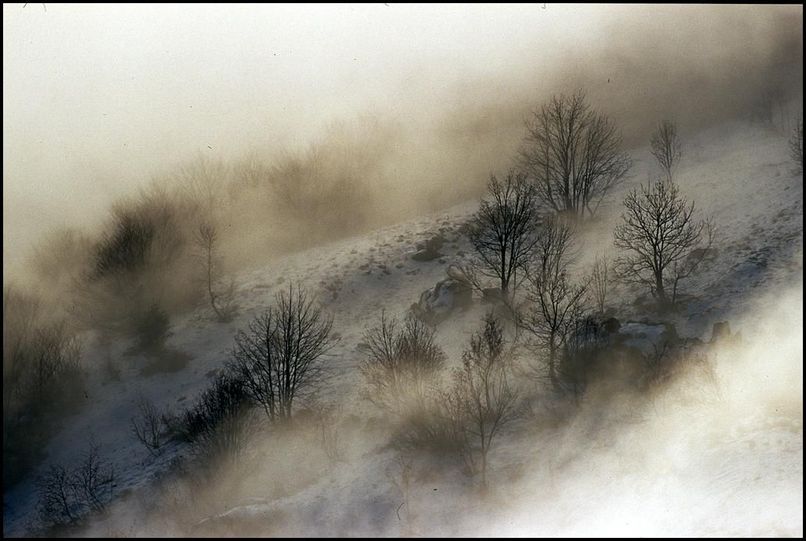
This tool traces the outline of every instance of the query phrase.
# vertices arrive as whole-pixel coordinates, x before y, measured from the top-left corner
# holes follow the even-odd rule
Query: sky
[[[682,50],[692,45],[687,33],[696,30],[701,51],[723,39],[725,47],[713,58],[733,61],[731,45],[742,41],[757,52],[770,44],[761,39],[775,21],[752,7],[702,8],[694,6],[607,6],[536,4],[500,5],[221,5],[112,5],[16,3],[3,5],[3,156],[4,268],[33,245],[43,232],[68,225],[85,226],[98,223],[111,202],[167,170],[200,154],[226,160],[256,149],[302,147],[332,121],[376,111],[403,123],[429,123],[439,112],[483,95],[514,102],[522,98],[524,87],[533,87],[573,50],[576,62],[583,64],[607,43],[625,39],[641,29],[663,37],[665,48]],[[731,21],[752,21],[754,32],[744,32]],[[704,14],[719,12],[723,25],[717,28]]]

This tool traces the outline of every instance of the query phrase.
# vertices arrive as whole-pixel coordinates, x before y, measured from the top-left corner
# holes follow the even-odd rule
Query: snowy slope
[[[301,252],[236,276],[238,315],[230,324],[215,323],[204,308],[173,320],[170,346],[192,357],[183,370],[143,378],[137,366],[146,360],[125,354],[128,344],[103,345],[87,336],[84,362],[92,368],[111,362],[121,370],[119,380],[110,379],[100,370],[92,370],[86,408],[68,419],[49,445],[45,464],[75,462],[92,437],[115,466],[122,503],[87,531],[102,536],[113,530],[131,534],[188,533],[133,514],[131,501],[148,500],[175,457],[187,451],[175,445],[154,459],[132,435],[129,423],[141,394],[168,412],[188,406],[226,359],[235,332],[273,301],[274,294],[296,282],[306,286],[335,318],[334,329],[341,339],[327,359],[332,374],[321,394],[324,401],[341,405],[342,414],[362,420],[345,432],[347,461],[325,468],[278,496],[261,487],[272,482],[268,478],[240,492],[238,502],[227,502],[198,526],[273,535],[398,535],[406,532],[422,535],[656,535],[802,535],[802,407],[791,403],[802,401],[802,175],[793,176],[785,138],[757,126],[725,125],[688,138],[677,179],[684,194],[695,199],[700,210],[714,217],[719,229],[717,262],[682,287],[693,299],[673,320],[680,334],[708,339],[713,322],[727,320],[742,333],[747,348],[718,352],[717,369],[724,393],[714,402],[699,403],[677,387],[658,399],[650,411],[636,407],[630,416],[583,413],[568,427],[543,427],[528,415],[521,429],[509,431],[493,452],[494,489],[485,501],[475,496],[466,477],[446,466],[413,484],[406,511],[394,482],[395,453],[384,445],[383,431],[366,423],[376,415],[373,407],[360,399],[360,377],[356,370],[363,330],[375,323],[382,309],[399,316],[471,250],[458,229],[477,206],[475,201],[411,221]],[[634,177],[617,189],[595,228],[585,232],[580,242],[580,269],[599,251],[612,251],[612,234],[624,193],[654,170],[646,148],[635,152]],[[4,534],[20,536],[36,525],[34,479],[26,480],[5,496]],[[457,359],[485,309],[478,304],[438,325],[438,339],[451,359]],[[418,244],[437,234],[444,235],[443,257],[427,263],[410,259]],[[620,320],[643,319],[631,302],[638,292],[621,287],[615,303]],[[304,447],[286,453],[317,453]],[[269,467],[261,475],[282,475]]]

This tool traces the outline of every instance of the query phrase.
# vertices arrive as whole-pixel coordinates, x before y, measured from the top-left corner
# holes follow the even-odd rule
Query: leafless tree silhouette
[[[217,254],[218,236],[217,229],[213,223],[206,221],[200,224],[194,239],[204,263],[206,288],[208,293],[211,306],[219,321],[229,321],[235,312],[232,301],[234,285],[230,283],[229,288],[223,292],[217,292],[214,287],[220,278],[220,265]]]
[[[610,277],[609,275],[610,265],[607,259],[603,256],[597,256],[591,271],[590,282],[590,291],[596,308],[599,313],[604,313],[606,303],[610,284]]]
[[[568,275],[568,268],[573,239],[571,228],[562,217],[557,217],[546,221],[539,234],[535,257],[527,272],[529,282],[527,307],[519,314],[518,325],[532,335],[534,347],[544,355],[549,379],[554,386],[558,388],[557,368],[558,354],[567,337],[582,314],[588,283],[574,284]]]
[[[617,226],[614,233],[615,245],[625,252],[615,261],[615,271],[621,280],[648,285],[661,307],[674,302],[678,296],[679,282],[695,272],[706,257],[713,242],[714,228],[710,221],[695,219],[695,202],[688,203],[681,194],[676,184],[659,180],[632,190],[624,200],[625,211],[622,215],[622,223]]]
[[[481,201],[479,209],[471,221],[468,235],[471,244],[476,252],[478,265],[473,266],[482,274],[497,280],[504,298],[508,299],[509,295],[519,284],[518,273],[528,261],[535,243],[534,232],[537,225],[536,192],[534,187],[523,174],[510,171],[502,181],[492,176],[488,185],[488,198]],[[470,275],[477,274],[471,270]]]
[[[463,442],[461,447],[465,460],[471,471],[481,473],[483,487],[487,487],[488,454],[503,427],[516,417],[517,394],[510,382],[510,359],[505,347],[502,328],[492,314],[487,314],[482,331],[471,336],[470,348],[463,353],[462,366],[454,371],[452,388],[445,395],[445,409]]]
[[[332,327],[332,318],[327,317],[302,288],[289,286],[289,291],[278,294],[274,305],[251,322],[247,331],[239,331],[236,335],[230,368],[242,381],[247,394],[255,403],[261,405],[271,421],[282,421],[291,420],[293,401],[308,394],[320,382],[323,371],[322,356],[330,350],[334,342],[330,335]]]
[[[375,404],[396,414],[408,414],[412,407],[419,407],[425,398],[427,387],[444,363],[445,355],[434,339],[434,330],[418,318],[409,315],[401,327],[397,319],[390,319],[382,312],[379,324],[365,333],[364,339],[368,349],[366,358],[361,362],[360,369],[368,385],[367,398]]]
[[[666,176],[667,180],[671,182],[673,177],[673,171],[676,167],[682,155],[680,142],[678,137],[676,124],[668,120],[664,120],[659,124],[657,129],[650,138],[651,154],[655,157]]]
[[[162,416],[152,402],[140,396],[138,406],[139,416],[131,418],[132,430],[136,437],[148,450],[151,455],[158,455],[161,451]]]
[[[554,211],[581,218],[594,215],[599,205],[610,189],[623,179],[631,166],[631,158],[620,150],[622,139],[613,123],[604,115],[592,111],[583,92],[579,91],[571,95],[554,96],[551,100],[533,113],[526,123],[527,134],[520,151],[520,166],[534,183],[539,201]]]
[[[46,522],[54,524],[73,523],[88,511],[102,511],[111,499],[115,484],[113,467],[101,458],[99,445],[91,442],[88,450],[79,464],[71,471],[58,464],[51,465],[48,471],[37,480],[37,486],[39,493],[39,513]]]

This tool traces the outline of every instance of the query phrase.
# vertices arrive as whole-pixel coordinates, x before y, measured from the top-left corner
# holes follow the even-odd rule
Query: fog
[[[214,462],[206,472],[191,471],[161,480],[158,491],[121,498],[105,516],[81,530],[83,535],[147,535],[300,536],[333,535],[370,536],[680,536],[769,534],[788,536],[802,528],[802,478],[798,480],[798,455],[802,450],[802,284],[752,298],[748,315],[730,314],[738,328],[745,330],[740,341],[709,345],[704,351],[713,372],[703,372],[692,362],[672,381],[647,394],[591,390],[582,407],[557,427],[547,424],[546,413],[526,418],[498,456],[518,456],[522,461],[518,469],[496,472],[497,482],[483,498],[469,487],[456,491],[458,467],[431,459],[413,461],[414,474],[404,494],[399,465],[378,431],[343,421],[336,425],[342,455],[335,461],[324,452],[317,427],[300,425],[293,431],[276,430],[249,440],[249,451],[235,459]],[[383,501],[377,501],[377,484],[388,485]],[[389,502],[405,501],[409,509],[395,511]],[[316,484],[324,475],[330,482]]]
[[[784,534],[802,531],[802,365],[802,233],[802,179],[791,173],[787,139],[802,102],[802,6],[376,5],[63,5],[27,3],[3,5],[3,215],[4,322],[13,313],[26,340],[40,326],[81,337],[88,386],[61,386],[83,409],[34,435],[15,456],[33,457],[5,503],[4,517],[20,532],[34,523],[34,484],[40,461],[25,445],[48,454],[41,465],[78,457],[88,433],[102,431],[113,460],[124,463],[120,490],[106,510],[65,533],[107,535],[324,534],[371,535],[560,535],[745,534],[781,523]],[[701,209],[722,218],[728,233],[719,241],[717,262],[674,313],[644,312],[636,289],[613,287],[613,313],[621,319],[673,321],[708,362],[686,357],[672,378],[654,387],[620,387],[631,375],[594,377],[582,403],[554,401],[524,377],[518,425],[500,438],[490,492],[478,491],[461,466],[437,453],[412,453],[416,476],[403,495],[394,428],[385,414],[366,408],[357,366],[366,337],[360,328],[377,310],[402,311],[446,272],[411,257],[416,243],[450,234],[451,251],[438,265],[454,264],[468,251],[465,222],[491,176],[514,166],[527,116],[554,94],[584,90],[592,107],[612,118],[635,165],[597,217],[579,229],[585,242],[572,270],[582,276],[596,257],[610,250],[624,190],[653,171],[654,163],[642,162],[650,134],[663,118],[676,121],[685,146],[683,189]],[[280,428],[246,416],[243,428],[221,429],[238,456],[179,442],[175,419],[162,418],[171,450],[139,461],[129,427],[135,385],[142,385],[172,413],[186,412],[228,357],[234,333],[270,301],[265,294],[307,279],[339,323],[338,382],[348,391],[294,409],[295,424]],[[472,307],[442,327],[439,336],[455,366],[488,305],[469,299]],[[743,342],[707,344],[704,332],[719,318],[742,330]],[[360,236],[246,273],[247,266],[351,235]],[[234,315],[213,320],[207,305],[234,293]],[[178,366],[146,372],[140,367],[171,351],[183,356]],[[219,243],[199,258],[198,232],[209,224]],[[155,319],[162,350],[135,347]],[[325,440],[338,432],[341,456],[333,458]],[[4,349],[4,381],[15,361]],[[379,228],[416,217],[399,231]],[[463,202],[463,211],[427,216]],[[20,399],[15,405],[24,422],[28,403]],[[759,192],[756,177],[776,182]],[[330,417],[315,408],[335,405]]]
[[[220,6],[56,5],[4,3],[4,165],[4,274],[17,264],[46,231],[66,226],[91,227],[101,222],[114,200],[200,156],[229,162],[252,152],[268,157],[314,144],[334,122],[350,122],[366,114],[398,134],[378,153],[388,180],[405,187],[406,198],[377,202],[381,215],[397,217],[441,206],[483,184],[489,174],[507,168],[521,138],[524,115],[554,92],[585,87],[594,104],[612,116],[623,130],[627,145],[640,143],[660,116],[675,116],[687,130],[737,114],[747,115],[767,91],[788,99],[802,81],[802,11],[800,7],[584,6],[541,4],[506,6],[427,6],[384,4],[357,6]]]

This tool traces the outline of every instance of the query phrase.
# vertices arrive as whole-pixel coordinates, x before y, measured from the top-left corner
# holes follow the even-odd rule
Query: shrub
[[[148,450],[153,455],[158,455],[161,451],[163,418],[153,403],[141,397],[138,404],[139,416],[131,418],[132,430],[136,437]]]
[[[154,303],[146,312],[141,315],[136,325],[135,332],[137,340],[137,349],[143,351],[152,352],[164,349],[165,340],[167,339],[170,327],[169,316],[158,304]]]
[[[194,442],[209,440],[213,438],[219,426],[227,420],[237,417],[252,405],[247,393],[243,382],[236,376],[227,372],[217,374],[211,386],[204,390],[194,406],[184,412],[179,423],[179,434],[185,441]]]
[[[155,224],[150,221],[146,215],[119,206],[113,213],[112,231],[102,238],[96,247],[94,271],[94,277],[99,278],[112,274],[135,271],[140,269],[145,265],[149,249],[155,235]]]
[[[101,458],[99,445],[91,443],[81,462],[69,471],[59,464],[52,465],[48,471],[37,480],[39,499],[39,511],[43,520],[50,524],[64,524],[74,522],[90,511],[98,512],[103,511],[112,497],[115,480],[113,467]]]
[[[367,357],[361,362],[360,369],[368,386],[366,397],[380,407],[398,415],[408,415],[410,409],[414,412],[422,405],[429,384],[433,384],[435,378],[445,361],[445,354],[435,341],[433,329],[416,317],[409,315],[401,328],[397,319],[388,320],[382,312],[379,324],[365,333],[364,338],[368,348]]]
[[[83,375],[79,365],[80,345],[63,322],[47,320],[43,309],[37,299],[8,285],[4,290],[3,345],[3,469],[6,486],[12,485],[23,477],[38,461],[51,433],[53,424],[78,405],[83,394]]]
[[[502,429],[516,417],[517,394],[510,382],[510,357],[507,352],[502,329],[492,314],[485,316],[483,329],[471,337],[470,345],[463,355],[462,366],[454,371],[452,386],[444,396],[443,412],[449,419],[450,432],[458,442],[462,457],[471,472],[481,474],[483,487],[487,487],[487,471],[489,451]]]

